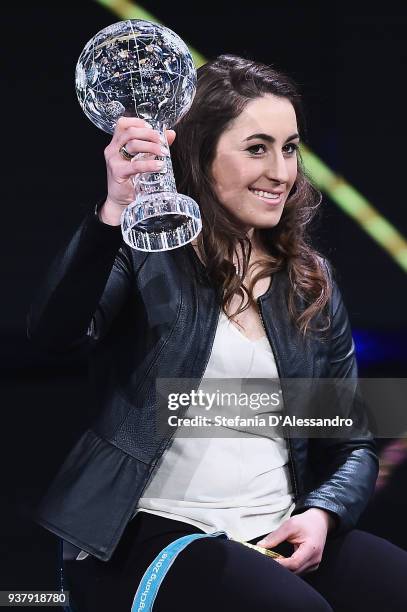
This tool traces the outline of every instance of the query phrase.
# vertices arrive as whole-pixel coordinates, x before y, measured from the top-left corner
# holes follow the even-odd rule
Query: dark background
[[[2,182],[3,253],[2,314],[0,319],[2,391],[2,533],[2,589],[58,589],[57,538],[29,520],[31,510],[91,416],[87,408],[86,365],[80,356],[51,357],[29,345],[25,338],[25,317],[31,300],[54,254],[69,238],[88,208],[104,195],[105,177],[103,150],[110,138],[90,123],[77,102],[74,84],[75,64],[86,42],[99,30],[121,18],[95,2],[15,3],[3,6],[3,78],[2,145],[5,170]],[[270,63],[290,74],[301,87],[307,112],[309,147],[364,195],[403,235],[407,236],[407,203],[405,179],[407,129],[406,124],[407,8],[387,2],[376,8],[356,3],[256,2],[239,5],[234,2],[202,3],[202,7],[161,0],[144,2],[143,6],[209,59],[227,51]],[[405,272],[325,195],[322,218],[314,237],[319,247],[334,264],[352,324],[361,374],[366,377],[404,377],[406,371],[407,297]],[[358,525],[407,549],[407,531],[405,527],[407,468],[405,460],[393,469],[385,487],[376,493]],[[391,441],[378,440],[381,449]]]

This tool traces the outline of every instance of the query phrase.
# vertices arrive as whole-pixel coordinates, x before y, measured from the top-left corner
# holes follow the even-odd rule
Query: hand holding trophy
[[[161,25],[142,20],[126,20],[112,25],[100,31],[87,43],[80,56],[76,68],[76,90],[81,107],[87,116],[96,126],[109,133],[113,133],[119,117],[137,117],[146,121],[155,130],[159,132],[161,145],[168,150],[168,146],[165,131],[173,126],[190,108],[196,90],[196,72],[191,54],[183,41],[171,30]],[[136,158],[164,160],[163,168],[155,172],[143,172],[133,177],[136,199],[123,211],[121,222],[124,241],[134,249],[151,252],[164,251],[183,246],[193,240],[201,232],[202,225],[199,207],[190,197],[177,193],[170,155],[159,155],[140,153]],[[121,155],[130,160],[134,157],[122,146]]]

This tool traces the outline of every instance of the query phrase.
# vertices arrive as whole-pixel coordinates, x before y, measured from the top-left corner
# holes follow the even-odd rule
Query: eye
[[[287,152],[289,155],[293,155],[297,152],[299,148],[298,144],[292,143],[288,143],[284,148],[288,147],[292,147],[292,150]]]
[[[253,154],[256,155],[266,152],[266,148],[264,144],[257,144],[249,147],[247,150],[248,151]],[[264,149],[263,150],[259,152],[258,149],[260,148]]]
[[[257,144],[251,146],[247,149],[252,155],[257,156],[267,152],[267,147],[263,144]],[[289,156],[295,155],[299,148],[299,145],[294,143],[289,143],[282,148]]]

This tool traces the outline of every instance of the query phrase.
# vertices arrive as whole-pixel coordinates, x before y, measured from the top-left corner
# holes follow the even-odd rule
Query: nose
[[[287,183],[289,179],[288,167],[287,166],[287,161],[282,153],[283,152],[273,152],[269,159],[267,167],[267,176],[270,180],[275,181],[279,183]]]

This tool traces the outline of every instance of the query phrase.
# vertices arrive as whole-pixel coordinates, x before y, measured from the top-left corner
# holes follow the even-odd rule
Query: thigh
[[[327,540],[322,561],[317,571],[304,574],[301,577],[318,591],[329,602],[336,612],[350,612],[364,610],[385,612],[405,612],[407,608],[407,552],[384,539],[364,531],[355,529],[342,536]]]
[[[178,555],[163,580],[153,607],[153,612],[203,612],[248,611],[254,612],[273,611],[332,612],[332,608],[317,591],[300,578],[271,559],[237,542],[221,538],[203,538],[192,542]],[[64,566],[65,589],[70,590],[73,612],[129,612],[140,581],[146,569],[164,547],[176,539],[190,533],[203,533],[200,529],[182,522],[174,521],[141,512],[127,528],[110,562],[102,562],[90,556],[82,561],[65,561]]]
[[[125,530],[117,548],[109,561],[101,561],[91,555],[83,560],[64,561],[63,568],[64,588],[70,591],[70,600],[72,604],[72,612],[129,612],[138,585],[145,571],[162,549],[172,541],[190,533],[203,533],[200,529],[183,522],[170,520],[153,514],[141,512],[135,518],[130,521]]]
[[[153,612],[191,612],[224,612],[228,610],[235,612],[289,612],[332,612],[332,608],[318,592],[300,578],[270,558],[237,542],[220,538],[209,538],[192,541],[178,556],[162,583],[153,607]]]

